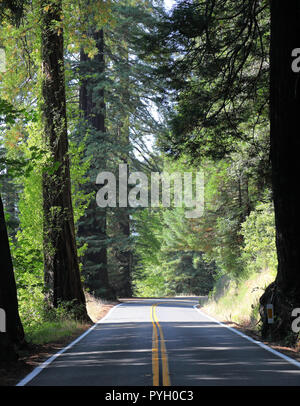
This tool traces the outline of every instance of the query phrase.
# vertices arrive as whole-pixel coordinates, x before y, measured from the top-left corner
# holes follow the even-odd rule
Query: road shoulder
[[[93,323],[87,323],[81,326],[76,332],[57,341],[44,344],[32,344],[30,343],[20,352],[18,360],[13,362],[4,362],[0,363],[0,386],[14,386],[29,374],[36,368],[52,356],[64,348],[70,343],[79,337],[89,329],[90,329]],[[92,317],[93,322],[100,320],[105,317],[112,308],[116,306],[120,302],[112,302],[92,309]]]
[[[282,343],[278,343],[270,341],[263,340],[259,333],[250,326],[245,324],[246,325],[239,324],[230,320],[225,320],[221,319],[218,315],[208,313],[206,310],[205,312],[199,304],[197,307],[200,311],[208,316],[212,317],[223,324],[236,330],[248,336],[254,340],[260,341],[260,342],[277,351],[299,362],[300,362],[300,350],[299,346],[293,347],[286,346]]]

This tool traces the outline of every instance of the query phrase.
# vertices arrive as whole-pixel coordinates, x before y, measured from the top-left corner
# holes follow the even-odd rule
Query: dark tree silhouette
[[[19,315],[18,308],[17,293],[11,256],[7,231],[4,214],[3,206],[1,196],[0,197],[0,248],[1,252],[0,259],[0,309],[4,310],[5,318],[5,331],[0,332],[0,361],[4,361],[15,360],[17,357],[17,349],[25,343],[23,327]]]
[[[261,299],[261,312],[264,322],[262,331],[264,336],[269,336],[276,340],[288,337],[294,342],[297,335],[293,333],[291,328],[292,320],[291,315],[293,308],[300,307],[300,260],[299,239],[300,219],[297,192],[300,169],[299,151],[300,147],[300,139],[298,134],[300,103],[300,88],[299,73],[292,71],[292,50],[299,47],[300,28],[299,24],[300,12],[300,3],[296,0],[291,0],[288,5],[278,0],[272,0],[271,5],[271,40],[270,63],[270,130],[271,152],[273,193],[276,227],[276,240],[278,260],[278,270],[276,280],[266,290]],[[265,305],[271,302],[274,306],[275,323],[267,324]]]
[[[71,302],[78,307],[78,316],[88,319],[85,304],[85,298],[81,282],[75,235],[74,219],[71,195],[71,186],[69,162],[65,88],[63,30],[59,26],[61,22],[62,8],[61,1],[44,1],[41,5],[42,49],[43,81],[42,85],[44,132],[44,141],[49,152],[50,156],[48,168],[45,168],[43,175],[43,185],[44,239],[44,263],[46,296],[49,305],[55,307],[61,302]]]

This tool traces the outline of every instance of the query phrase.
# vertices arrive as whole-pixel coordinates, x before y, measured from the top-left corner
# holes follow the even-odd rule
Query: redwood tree
[[[93,196],[86,211],[85,216],[79,220],[78,235],[80,241],[87,244],[87,249],[84,254],[82,259],[85,282],[85,286],[98,297],[109,299],[115,299],[115,294],[109,283],[107,265],[107,216],[106,209],[98,207],[96,200],[96,193],[100,187],[96,183],[96,178],[99,172],[105,169],[106,159],[108,144],[108,135],[106,131],[105,120],[104,83],[105,68],[104,49],[104,34],[102,29],[95,31],[92,27],[90,36],[94,39],[98,52],[92,60],[82,49],[80,60],[80,73],[81,77],[80,96],[80,109],[82,113],[83,124],[81,132],[90,132],[86,142],[86,156],[90,159],[89,180],[84,187],[87,193],[93,193]]]
[[[109,51],[111,54],[110,56],[116,65],[115,69],[119,73],[118,92],[119,102],[122,106],[114,120],[117,126],[116,130],[117,141],[123,150],[119,152],[120,162],[127,165],[127,179],[129,176],[129,172],[131,164],[131,159],[130,154],[131,150],[130,131],[131,107],[133,103],[131,94],[132,86],[130,80],[131,66],[129,61],[128,40],[130,23],[122,15],[122,21],[120,18],[119,34],[121,34],[121,39],[114,44]],[[133,292],[132,287],[132,251],[130,213],[131,210],[127,200],[127,207],[118,207],[114,212],[112,224],[116,241],[112,248],[112,253],[117,261],[117,284],[116,289],[119,297],[132,297]]]
[[[0,197],[0,246],[1,250],[0,261],[0,309],[3,309],[5,313],[5,322],[6,326],[5,331],[0,332],[0,361],[7,360],[13,360],[17,358],[16,348],[21,346],[24,342],[24,333],[22,324],[19,316],[16,285],[14,275],[7,231],[4,214],[3,206],[1,196]]]
[[[300,265],[299,234],[300,224],[299,201],[297,196],[300,168],[299,152],[300,146],[300,138],[298,133],[300,104],[300,88],[299,73],[292,71],[292,49],[299,48],[300,28],[299,24],[300,14],[300,3],[296,0],[292,0],[287,4],[279,0],[271,0],[271,40],[270,63],[270,131],[273,195],[275,210],[277,255],[278,259],[278,268],[276,280],[266,290],[260,301],[261,305],[261,313],[264,321],[262,331],[264,336],[279,339],[290,337],[294,343],[298,336],[291,330],[292,318],[291,313],[294,308],[300,307]],[[275,322],[268,325],[265,308],[267,303],[272,303],[274,307]]]
[[[42,85],[44,132],[44,141],[49,152],[48,165],[44,169],[42,186],[43,192],[44,231],[44,262],[46,295],[48,303],[55,307],[61,302],[71,302],[80,306],[79,316],[87,318],[85,303],[85,298],[81,282],[75,236],[75,232],[71,193],[71,187],[68,148],[65,84],[63,30],[61,22],[62,14],[62,0],[41,1],[42,60],[43,81]]]

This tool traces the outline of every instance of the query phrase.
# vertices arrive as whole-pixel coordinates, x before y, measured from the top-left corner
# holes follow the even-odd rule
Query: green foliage
[[[225,277],[229,279],[228,294],[219,305],[232,310],[241,302],[246,303],[249,289],[255,289],[252,279],[268,270],[271,274],[277,266],[273,207],[270,202],[270,182],[268,108],[268,43],[269,23],[267,2],[180,1],[170,16],[164,12],[161,1],[133,2],[125,0],[117,2],[94,0],[82,7],[82,2],[64,0],[62,21],[56,22],[57,31],[63,29],[65,48],[65,67],[70,166],[72,185],[72,201],[77,233],[81,225],[87,233],[78,241],[80,258],[89,251],[91,260],[84,267],[86,281],[99,271],[98,256],[103,247],[107,248],[110,282],[117,291],[121,291],[125,273],[122,268],[125,254],[132,255],[134,293],[141,296],[155,296],[189,294],[216,296],[217,288],[212,291],[214,282],[219,283]],[[43,225],[42,172],[55,173],[59,166],[59,162],[52,162],[43,147],[41,77],[40,1],[15,2],[25,14],[19,26],[11,26],[10,0],[0,6],[1,29],[0,42],[5,48],[7,72],[0,72],[0,123],[3,134],[0,152],[1,192],[5,206],[18,292],[20,312],[26,333],[32,341],[43,341],[78,317],[72,303],[60,304],[57,309],[45,310],[43,280]],[[116,171],[118,164],[127,162],[130,170],[157,171],[168,173],[205,170],[205,209],[202,218],[188,219],[183,208],[144,208],[124,210],[121,214],[119,209],[98,210],[95,203],[95,178],[101,170]],[[88,80],[95,104],[90,124],[82,119],[78,99],[82,82]],[[91,123],[103,106],[105,100],[105,131],[96,131]],[[104,29],[105,67],[97,46],[95,32]],[[130,218],[131,235],[125,234],[122,220]],[[104,296],[106,288],[91,278],[99,294]],[[146,139],[155,139],[154,153],[148,150]],[[252,316],[257,319],[257,302],[251,302]],[[87,58],[79,63],[80,51],[84,51]],[[242,308],[245,314],[249,302]],[[159,117],[153,112],[156,107]]]
[[[172,295],[182,294],[191,295],[206,295],[209,293],[213,286],[215,271],[215,267],[213,263],[209,264],[203,258],[203,253],[186,251],[182,252],[178,251],[166,256],[166,263],[162,265],[165,278],[165,295]]]
[[[239,233],[241,223],[245,217],[248,209],[249,201],[248,188],[244,187],[242,176],[242,171],[235,172],[235,163],[223,160],[216,163],[209,161],[203,163],[205,178],[205,208],[203,216],[195,222],[194,227],[198,232],[197,239],[195,239],[194,246],[203,251],[205,259],[216,263],[217,267],[222,274],[226,273],[237,277],[242,274],[243,270],[240,258],[240,252],[242,239]]]
[[[160,261],[161,235],[163,229],[162,214],[159,209],[152,210],[145,209],[134,212],[134,228],[136,235],[135,240],[135,253],[137,257],[137,265],[133,277],[133,282],[136,294],[142,296],[159,296],[164,294],[165,290],[165,278],[162,270]]]
[[[25,329],[32,329],[45,319],[44,310],[43,254],[43,224],[42,177],[42,161],[41,158],[27,176],[22,178],[23,188],[19,202],[19,219],[20,225],[14,242],[11,242],[11,248],[19,299],[20,313]],[[74,202],[75,221],[83,214],[89,197],[84,194],[80,189],[79,185],[83,182],[82,178],[86,171],[86,165],[80,165],[80,154],[83,147],[81,144],[77,149],[72,143],[70,154],[71,154],[71,172]],[[30,154],[34,144],[39,145],[40,133],[36,129],[31,131],[31,137],[28,141],[29,147],[26,153]],[[81,251],[85,248],[81,246]]]
[[[163,17],[156,30],[145,35],[145,49],[157,68],[156,75],[167,80],[167,90],[165,98],[171,100],[172,106],[168,119],[169,129],[159,135],[158,144],[165,154],[176,159],[183,158],[189,163],[201,165],[205,173],[205,209],[203,217],[187,224],[181,243],[177,237],[177,248],[188,247],[204,253],[204,260],[216,262],[218,275],[229,275],[237,280],[245,277],[251,267],[258,268],[263,265],[259,260],[259,252],[253,253],[257,265],[251,264],[250,251],[245,252],[243,244],[250,245],[249,236],[240,231],[244,222],[259,201],[270,202],[270,182],[268,112],[267,94],[268,90],[268,58],[269,12],[267,3],[261,4],[217,1],[211,3],[183,1],[177,3],[171,14]],[[173,221],[163,239],[167,243],[169,237],[176,238]],[[271,263],[274,255],[273,245],[270,249]]]
[[[186,154],[198,162],[205,156],[218,160],[235,151],[241,140],[252,142],[251,132],[260,126],[268,124],[267,94],[268,90],[268,56],[269,12],[267,4],[250,2],[217,0],[211,2],[201,1],[197,2],[187,1],[178,2],[170,15],[166,16],[153,32],[147,34],[145,38],[146,49],[158,66],[157,73],[160,77],[168,79],[168,94],[175,106],[168,117],[170,131],[166,132],[160,140],[160,144],[166,153],[176,157]],[[244,126],[245,122],[253,130],[245,132]]]
[[[33,288],[31,284],[28,294],[22,291],[19,296],[20,306],[20,317],[22,318],[24,325],[24,329],[27,342],[42,344],[49,342],[54,342],[73,334],[82,328],[82,324],[78,316],[80,313],[80,309],[71,302],[67,302],[61,303],[55,308],[50,309],[46,307],[42,290],[39,288]]]
[[[72,337],[72,335],[81,333],[83,329],[82,325],[79,321],[67,319],[61,319],[63,320],[51,321],[47,321],[43,320],[43,322],[34,326],[35,328],[27,329],[26,333],[26,337],[28,341],[34,344],[44,344],[56,342],[67,338]]]
[[[267,269],[274,273],[277,267],[277,259],[275,237],[275,230],[274,209],[272,203],[260,203],[250,214],[242,225],[241,235],[243,235],[244,243],[242,254],[242,259],[245,265],[246,272],[250,274],[254,272],[260,272]]]
[[[83,160],[84,151],[86,143],[86,137],[84,139],[78,142],[70,141],[69,147],[70,161],[70,168],[72,184],[72,199],[73,203],[74,219],[75,225],[78,223],[79,219],[83,216],[91,198],[93,197],[93,193],[86,193],[82,186],[89,181],[87,174],[90,164],[90,159]]]
[[[165,290],[166,283],[164,275],[160,267],[148,265],[143,268],[143,271],[138,272],[138,277],[135,277],[133,282],[134,286],[134,291],[136,296],[147,297],[160,297],[166,295],[166,288]]]
[[[3,122],[4,122],[7,124],[14,124],[15,121],[20,113],[20,112],[13,107],[12,104],[5,100],[1,98],[0,99],[0,123]]]
[[[0,24],[4,18],[8,19],[14,23],[18,25],[23,15],[24,9],[24,5],[28,2],[24,0],[2,0],[0,4]]]
[[[203,248],[199,242],[201,238],[198,226],[201,219],[191,219],[186,216],[186,207],[174,207],[171,199],[171,208],[161,207],[141,210],[134,214],[135,222],[137,266],[134,282],[137,294],[142,295],[146,294],[151,294],[172,295],[184,294],[205,295],[212,289],[216,267],[213,260],[205,260]],[[187,166],[184,160],[174,163],[165,159],[163,170],[170,174],[175,172],[182,174],[189,171],[198,169]]]
[[[44,322],[45,316],[44,308],[43,277],[42,272],[39,274],[27,272],[22,272],[17,268],[15,274],[17,287],[19,308],[20,317],[24,328],[25,334],[33,330]],[[18,257],[17,261],[20,260]]]

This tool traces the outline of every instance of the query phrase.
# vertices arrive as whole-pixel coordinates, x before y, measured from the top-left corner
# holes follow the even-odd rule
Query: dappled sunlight
[[[168,376],[172,385],[180,386],[207,385],[279,385],[300,384],[300,369],[242,337],[221,325],[210,320],[203,314],[196,311],[193,307],[193,301],[188,305],[177,300],[172,301],[152,300],[121,304],[104,320],[96,324],[92,332],[62,354],[47,367],[47,373],[41,372],[34,382],[35,385],[47,385],[51,379],[60,385],[93,385],[152,386],[155,378],[162,385],[162,376]]]

